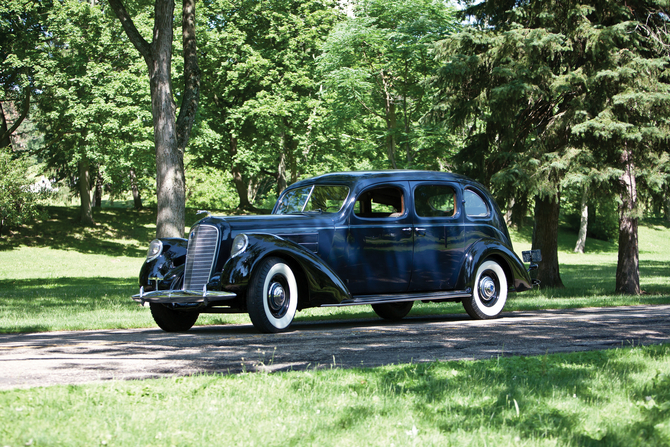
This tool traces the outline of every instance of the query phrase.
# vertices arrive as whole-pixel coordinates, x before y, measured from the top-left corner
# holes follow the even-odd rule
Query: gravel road
[[[541,355],[547,353],[608,349],[625,346],[670,343],[670,305],[662,305],[525,312],[506,312],[499,320],[475,321],[463,314],[407,318],[396,324],[377,320],[337,321],[293,324],[291,332],[269,335],[257,333],[251,325],[235,325],[196,327],[185,333],[166,333],[158,329],[103,330],[0,335],[0,389],[82,383],[119,379],[141,379],[192,374],[204,372],[233,373],[244,371],[271,371],[325,367],[371,367],[383,364],[489,358],[501,355]]]

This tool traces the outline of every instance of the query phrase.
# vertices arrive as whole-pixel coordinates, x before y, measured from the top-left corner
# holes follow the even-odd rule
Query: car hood
[[[247,232],[251,233],[255,232],[275,234],[292,233],[300,231],[314,231],[325,227],[332,228],[334,225],[334,219],[335,215],[329,214],[308,213],[304,214],[276,215],[221,216],[208,216],[196,223],[194,226],[207,224],[219,227],[225,234],[229,228],[232,238],[237,234]]]

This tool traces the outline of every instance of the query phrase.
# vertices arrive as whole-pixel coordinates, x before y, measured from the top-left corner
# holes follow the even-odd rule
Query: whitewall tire
[[[262,332],[269,333],[279,332],[285,330],[290,326],[297,311],[298,297],[298,288],[295,276],[289,265],[279,258],[272,257],[262,260],[259,264],[253,276],[247,292],[247,306],[250,318],[255,327]]]
[[[508,288],[507,279],[501,266],[496,262],[492,260],[487,260],[480,264],[477,270],[473,287],[472,297],[463,300],[463,304],[468,314],[475,319],[488,319],[497,318],[502,311],[506,303],[508,292]]]

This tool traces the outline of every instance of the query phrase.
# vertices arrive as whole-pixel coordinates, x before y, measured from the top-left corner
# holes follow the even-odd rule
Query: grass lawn
[[[140,307],[129,297],[138,291],[137,278],[148,244],[155,231],[155,211],[106,208],[93,211],[97,227],[87,228],[77,225],[77,207],[54,207],[49,209],[50,218],[20,231],[10,239],[0,241],[0,333],[41,331],[149,327],[155,325],[147,308]],[[616,244],[589,239],[587,243],[587,253],[583,255],[572,253],[577,235],[564,231],[559,236],[559,261],[565,289],[538,290],[511,295],[505,310],[534,310],[538,309],[670,303],[670,226],[660,221],[646,221],[640,227],[640,261],[641,283],[646,294],[637,297],[621,296],[613,294],[617,257]],[[376,317],[369,306],[309,309],[299,313],[296,320],[346,319]],[[442,304],[416,304],[411,315],[464,312],[460,303]],[[197,325],[249,323],[247,315],[202,314]],[[512,233],[517,252],[530,248],[531,228]],[[196,217],[192,212],[187,215],[187,224],[195,223]]]
[[[210,375],[139,381],[117,381],[79,386],[57,386],[0,392],[0,445],[15,446],[174,446],[234,445],[251,446],[317,445],[322,446],[596,446],[670,446],[670,345],[662,345],[532,357],[504,357],[481,361],[463,361],[396,365],[366,369],[338,369],[275,373],[249,373],[231,376]]]

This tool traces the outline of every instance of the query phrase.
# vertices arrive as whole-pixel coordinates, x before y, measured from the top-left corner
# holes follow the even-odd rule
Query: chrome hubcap
[[[480,295],[482,299],[488,301],[494,298],[496,293],[496,285],[494,280],[487,276],[480,280],[479,291],[480,291]]]
[[[273,282],[268,289],[268,301],[270,308],[273,313],[283,313],[282,310],[286,308],[288,303],[287,300],[286,293],[281,283]]]

